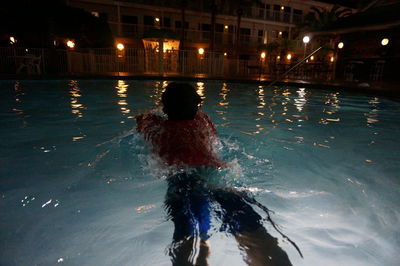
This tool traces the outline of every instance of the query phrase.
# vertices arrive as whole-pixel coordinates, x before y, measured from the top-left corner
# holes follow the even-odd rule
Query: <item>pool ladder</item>
[[[315,50],[307,56],[305,57],[297,63],[292,67],[282,74],[276,79],[272,81],[272,82],[267,85],[267,87],[271,87],[272,86],[277,82],[284,78],[288,73],[302,64],[308,59],[316,53],[321,49],[324,47],[322,46],[321,46]]]

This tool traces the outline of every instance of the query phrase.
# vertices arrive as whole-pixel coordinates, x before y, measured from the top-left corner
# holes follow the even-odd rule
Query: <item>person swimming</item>
[[[210,119],[199,107],[201,100],[194,87],[189,84],[172,82],[168,85],[162,95],[163,112],[167,115],[167,118],[154,114],[142,114],[137,117],[137,132],[143,135],[145,139],[151,143],[154,151],[167,166],[174,166],[177,170],[167,178],[168,187],[165,200],[165,207],[175,227],[170,252],[169,251],[173,265],[208,265],[207,261],[210,251],[207,241],[210,236],[211,212],[215,213],[217,218],[221,221],[221,231],[228,232],[234,236],[242,250],[246,252],[244,259],[248,265],[292,265],[286,253],[278,246],[277,239],[271,236],[263,226],[262,218],[248,203],[255,204],[265,210],[268,215],[268,219],[279,232],[270,218],[268,210],[249,196],[232,188],[219,187],[208,182],[202,173],[205,168],[224,168],[228,165],[218,157],[213,146],[213,142],[218,140],[216,128]],[[198,240],[200,247],[196,261],[192,256],[194,243]],[[221,207],[218,211],[212,208],[214,203]]]

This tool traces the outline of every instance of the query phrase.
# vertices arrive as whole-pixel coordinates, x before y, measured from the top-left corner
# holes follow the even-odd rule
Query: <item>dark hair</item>
[[[193,86],[187,83],[179,83],[173,82],[168,85],[162,95],[161,101],[164,107],[163,110],[168,116],[168,119],[175,120],[190,120],[194,119],[198,110],[198,106],[201,101],[200,97]]]

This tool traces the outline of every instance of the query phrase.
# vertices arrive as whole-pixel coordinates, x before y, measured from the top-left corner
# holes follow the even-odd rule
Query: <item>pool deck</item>
[[[114,72],[100,75],[81,74],[65,75],[8,75],[0,74],[0,78],[3,80],[25,80],[68,79],[116,79],[139,80],[183,80],[187,81],[216,80],[229,82],[250,83],[262,85],[267,85],[273,81],[273,80],[266,75],[231,76],[215,77],[210,77],[204,74],[190,75],[168,74],[163,75],[155,74],[143,74],[120,72]],[[341,91],[350,91],[356,93],[380,96],[384,96],[400,100],[400,85],[394,81],[389,82],[383,81],[354,81],[334,80],[330,81],[326,80],[310,79],[305,80],[299,79],[288,79],[286,78],[276,82],[274,86],[300,86],[318,89],[333,89]]]

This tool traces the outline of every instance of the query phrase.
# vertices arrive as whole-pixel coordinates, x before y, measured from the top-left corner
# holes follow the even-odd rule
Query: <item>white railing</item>
[[[280,62],[274,61],[273,57],[268,57],[263,61],[256,59],[241,60],[235,59],[230,59],[222,53],[205,53],[201,56],[196,50],[184,51],[169,50],[165,51],[126,48],[122,51],[112,48],[86,49],[77,49],[71,50],[42,48],[44,49],[29,49],[12,47],[0,48],[0,75],[33,76],[67,76],[117,75],[121,74],[136,76],[148,75],[163,76],[168,75],[173,76],[219,78],[231,77],[238,78],[259,78],[263,75],[267,78],[273,78],[280,75],[296,62]],[[305,64],[291,73],[288,77],[305,79],[316,78],[329,78],[333,70],[333,64],[319,63],[317,64]]]

